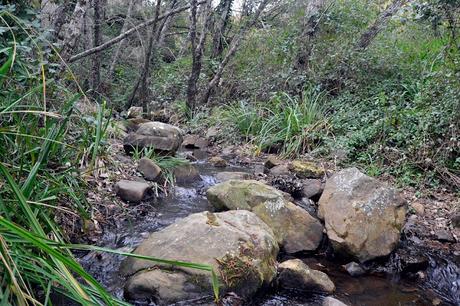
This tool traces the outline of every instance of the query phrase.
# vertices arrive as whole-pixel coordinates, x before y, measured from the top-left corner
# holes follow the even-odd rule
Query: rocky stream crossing
[[[176,152],[194,161],[175,170],[177,185],[168,195],[151,196],[151,182],[157,180],[161,171],[151,160],[141,159],[138,163],[138,169],[144,179],[118,181],[114,189],[117,195],[130,205],[145,206],[142,214],[122,220],[114,220],[104,231],[97,244],[109,248],[160,258],[212,265],[220,278],[221,305],[299,306],[304,305],[396,305],[460,305],[460,268],[454,259],[445,257],[414,242],[405,231],[407,209],[406,204],[395,189],[352,168],[330,173],[310,161],[299,160],[284,162],[272,157],[268,158],[263,165],[239,166],[219,157],[208,159],[206,152],[207,141],[197,136],[184,137],[178,128],[163,123],[142,121],[134,126],[129,126],[123,142],[128,154],[134,147],[154,147],[162,152]],[[105,253],[90,252],[85,254],[79,254],[82,265],[116,296],[136,305],[214,305],[210,272],[183,268]]]

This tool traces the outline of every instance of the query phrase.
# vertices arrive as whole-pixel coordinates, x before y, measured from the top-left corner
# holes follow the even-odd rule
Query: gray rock
[[[137,107],[133,106],[129,108],[127,112],[127,117],[128,119],[135,118],[141,118],[143,113],[143,108],[141,107]]]
[[[157,180],[161,173],[161,168],[150,159],[145,157],[139,160],[138,165],[138,170],[143,176],[146,180],[153,181]]]
[[[326,297],[323,301],[322,306],[347,306],[347,305],[340,301],[332,297]]]
[[[136,131],[129,133],[127,137],[124,140],[124,147],[127,152],[132,152],[136,146],[139,150],[145,148],[151,148],[160,152],[173,153],[178,149],[182,142],[182,131],[177,127],[167,124],[159,122],[147,122],[145,123],[141,123]]]
[[[454,213],[451,218],[451,223],[454,228],[460,228],[460,210],[455,212]]]
[[[205,212],[194,214],[182,219],[158,232],[152,233],[148,239],[141,243],[133,253],[160,258],[205,264],[212,266],[220,279],[222,294],[232,291],[243,297],[250,297],[262,286],[266,286],[272,281],[276,274],[275,262],[279,249],[271,229],[253,213],[243,210],[218,213]],[[210,272],[158,263],[150,261],[132,258],[128,258],[122,263],[120,271],[123,276],[129,277],[125,287],[125,294],[129,297],[136,299],[148,298],[158,300],[160,305],[170,304],[182,300],[191,299],[212,293],[210,278]]]
[[[218,156],[214,156],[209,159],[209,163],[213,165],[214,167],[218,167],[223,168],[227,166],[227,161],[224,159]]]
[[[216,177],[217,181],[222,182],[224,182],[230,180],[247,180],[252,178],[252,176],[250,173],[242,172],[221,172],[216,175]]]
[[[209,143],[207,142],[209,141],[204,138],[203,138],[198,135],[192,134],[194,135],[186,135],[184,138],[182,145],[184,148],[193,149],[203,149],[207,147],[208,147]]]
[[[208,139],[211,139],[216,138],[219,132],[218,128],[216,127],[210,127],[207,132],[205,137]]]
[[[293,259],[281,263],[278,268],[279,274],[277,280],[278,284],[283,288],[310,291],[319,291],[331,293],[335,290],[335,285],[325,273],[311,269],[303,262],[299,259]]]
[[[322,239],[323,231],[323,227],[320,222],[303,209],[288,201],[283,193],[270,186],[254,180],[229,180],[209,188],[207,192],[207,197],[210,203],[218,210],[223,210],[228,209],[232,210],[241,209],[253,211],[260,218],[272,229],[279,244],[282,245],[287,253],[294,253],[302,251],[311,251],[317,249]]]
[[[356,277],[364,275],[366,272],[358,263],[354,262],[351,262],[343,266],[348,273],[349,274],[354,277]]]
[[[288,165],[282,164],[283,165],[278,165],[273,167],[269,170],[269,174],[273,176],[278,176],[289,175],[290,173],[290,169],[289,171]]]
[[[120,180],[115,186],[115,191],[118,196],[124,201],[136,203],[142,201],[148,193],[151,188],[148,183],[143,182],[124,180]]]
[[[308,198],[317,197],[321,195],[324,189],[324,184],[318,179],[304,179],[302,183],[302,196]]]
[[[190,164],[185,164],[187,165],[181,165],[173,169],[173,173],[177,184],[183,184],[195,182],[200,181],[202,180],[198,170],[195,166]]]
[[[340,171],[327,180],[325,189],[319,201],[319,208],[318,213],[319,217],[324,219],[327,234],[335,251],[350,255],[362,262],[390,254],[397,245],[399,241],[401,229],[403,228],[407,209],[405,202],[396,190],[362,173],[356,167]]]
[[[435,232],[436,238],[438,240],[442,242],[448,242],[455,243],[456,241],[451,232],[445,229],[440,229]]]
[[[264,164],[265,168],[270,169],[276,166],[278,166],[282,164],[282,163],[277,157],[273,156],[269,156],[267,160],[266,160]]]

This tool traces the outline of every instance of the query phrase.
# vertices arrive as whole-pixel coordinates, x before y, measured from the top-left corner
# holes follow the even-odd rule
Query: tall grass
[[[85,121],[81,113],[75,115],[75,102],[88,101],[83,93],[73,93],[60,86],[49,72],[37,43],[38,38],[30,25],[16,17],[9,11],[0,11],[0,22],[10,31],[0,36],[0,230],[0,305],[51,305],[55,296],[59,295],[83,305],[128,305],[113,297],[89,274],[84,270],[72,254],[72,249],[80,249],[115,252],[110,250],[87,245],[68,245],[67,233],[63,231],[56,217],[67,215],[84,219],[90,215],[91,209],[85,200],[86,187],[80,172],[82,165],[94,167],[104,142],[104,136],[108,121],[105,117],[105,105],[99,106],[93,125]],[[219,288],[217,277],[211,266],[149,257],[141,258],[157,262],[209,271],[211,274],[215,297],[218,298]],[[18,44],[29,44],[28,48],[17,48]],[[121,255],[139,257],[138,255],[118,252]],[[64,217],[60,220],[73,220]]]
[[[293,156],[302,154],[311,150],[317,145],[319,140],[328,133],[328,122],[326,116],[326,110],[324,104],[324,93],[318,91],[314,89],[307,89],[298,96],[292,96],[285,92],[277,93],[268,103],[252,103],[238,102],[226,108],[223,116],[234,125],[247,140],[255,144],[259,151],[268,150],[275,150],[279,153],[285,156]]]

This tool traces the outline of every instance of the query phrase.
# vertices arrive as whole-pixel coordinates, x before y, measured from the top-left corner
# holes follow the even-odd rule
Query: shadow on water
[[[423,286],[417,283],[410,283],[393,276],[383,275],[371,275],[355,278],[348,275],[338,264],[319,259],[305,258],[304,260],[315,269],[322,270],[328,274],[336,285],[335,297],[349,305],[358,306],[396,306],[409,305],[414,306],[431,305],[436,296],[434,292],[438,293],[455,304],[460,305],[460,273],[458,265],[446,260],[436,259],[430,258],[430,265],[427,271],[427,280]],[[199,161],[196,165],[200,172],[202,180],[183,186],[177,186],[172,194],[144,204],[148,206],[145,213],[130,220],[116,222],[106,230],[98,245],[123,251],[131,251],[152,232],[157,231],[192,213],[200,212],[212,209],[205,197],[205,192],[207,188],[217,183],[215,176],[220,170]],[[119,267],[124,257],[115,255],[95,252],[90,252],[79,259],[86,270],[96,277],[109,291],[119,298],[123,299],[123,285],[124,281],[118,274]],[[288,306],[321,305],[324,295],[294,291],[270,289],[262,292],[246,305],[259,306]],[[210,305],[210,299],[204,299],[200,301],[187,301],[175,305]],[[239,171],[250,172],[252,169],[237,167],[227,167],[224,171]],[[437,305],[452,305],[443,303]]]

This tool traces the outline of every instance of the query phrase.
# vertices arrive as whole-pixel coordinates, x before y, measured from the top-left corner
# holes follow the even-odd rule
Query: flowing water
[[[303,258],[312,267],[325,271],[336,285],[337,289],[334,296],[349,305],[382,306],[389,306],[412,305],[417,306],[438,304],[439,305],[460,305],[460,270],[458,265],[448,260],[431,257],[426,280],[423,284],[410,282],[400,278],[394,274],[369,275],[356,278],[349,276],[338,264],[321,259],[309,258]],[[177,186],[171,195],[154,200],[142,207],[142,213],[128,220],[116,222],[110,227],[105,229],[105,232],[98,245],[129,252],[152,232],[157,231],[192,213],[200,212],[212,209],[205,197],[205,192],[208,187],[217,183],[214,177],[219,170],[204,163],[196,163],[203,180],[183,186]],[[80,258],[81,264],[118,298],[123,298],[123,287],[124,281],[117,272],[123,256],[91,252]],[[321,305],[324,295],[284,290],[267,289],[262,292],[251,301],[245,304],[256,306],[286,306]],[[209,305],[211,301],[208,297],[200,301],[186,301],[177,305]],[[248,172],[252,169],[234,167],[227,167],[224,171],[241,171]],[[437,295],[444,297],[437,300]]]

